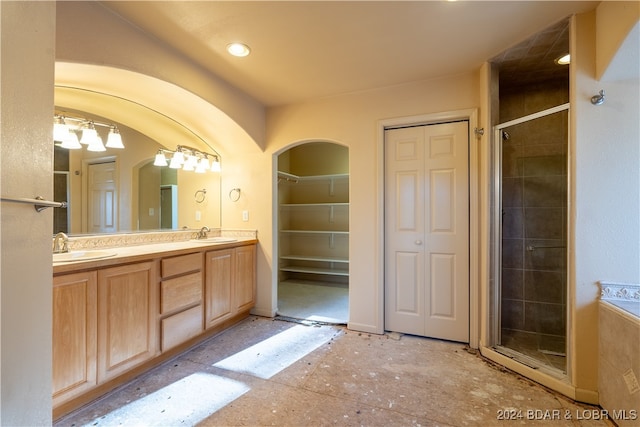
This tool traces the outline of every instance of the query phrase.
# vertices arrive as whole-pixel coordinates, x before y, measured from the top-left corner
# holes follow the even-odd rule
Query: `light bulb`
[[[80,143],[87,145],[95,144],[98,139],[98,135],[95,129],[93,122],[88,122],[87,127],[82,130],[82,136],[80,140]],[[101,140],[99,144],[102,144]]]
[[[180,151],[176,151],[172,157],[169,166],[170,168],[177,169],[181,168],[183,163],[184,163],[184,156],[182,152]]]
[[[232,55],[238,57],[244,57],[250,54],[250,48],[246,45],[242,43],[232,43],[227,46],[227,51]]]
[[[95,139],[90,142],[87,148],[88,151],[97,152],[106,151],[106,149],[103,144],[102,140],[96,133],[96,135]]]
[[[219,157],[217,156],[215,156],[213,162],[212,161],[211,171],[215,172],[219,172],[221,171],[221,167]]]
[[[54,141],[62,141],[66,138],[69,131],[69,127],[66,124],[63,117],[56,116],[55,118],[56,122],[54,124],[53,133],[53,137]]]
[[[152,163],[156,166],[167,166],[167,160],[165,156],[162,151],[158,151],[158,152],[155,157],[154,163]]]
[[[107,140],[106,147],[113,148],[123,149],[124,147],[122,140],[122,138],[117,127],[113,126],[112,126],[109,132]]]
[[[205,173],[209,168],[209,163],[207,158],[205,157],[204,157],[199,160],[195,169],[196,174],[197,173]]]
[[[69,129],[66,136],[62,139],[61,147],[68,149],[78,149],[82,148],[82,145],[81,145],[75,132]]]

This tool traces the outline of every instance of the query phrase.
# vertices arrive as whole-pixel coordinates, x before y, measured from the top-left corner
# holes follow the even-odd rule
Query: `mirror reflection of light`
[[[140,426],[162,426],[195,425],[250,390],[248,386],[241,382],[202,372],[197,372],[158,390],[144,397],[119,408],[84,425],[87,426],[98,425],[102,426],[115,425]]]
[[[213,365],[215,367],[248,374],[264,379],[268,379],[313,351],[331,339],[334,334],[330,328],[311,328],[307,326],[298,325],[260,342]]]

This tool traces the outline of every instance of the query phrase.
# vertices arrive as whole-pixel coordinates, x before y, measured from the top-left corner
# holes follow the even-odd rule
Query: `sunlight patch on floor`
[[[264,379],[268,379],[294,363],[327,342],[335,335],[335,331],[330,328],[316,327],[297,325],[214,364],[215,367],[252,375]]]
[[[250,390],[248,386],[241,382],[202,372],[198,372],[184,378],[89,422],[84,426],[112,426],[116,425],[139,426],[162,426],[195,425]]]

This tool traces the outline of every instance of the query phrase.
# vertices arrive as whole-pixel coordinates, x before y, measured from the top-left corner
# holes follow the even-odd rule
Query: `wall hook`
[[[605,95],[604,90],[600,90],[598,95],[594,95],[591,99],[591,103],[594,105],[599,105],[603,104],[605,99]]]

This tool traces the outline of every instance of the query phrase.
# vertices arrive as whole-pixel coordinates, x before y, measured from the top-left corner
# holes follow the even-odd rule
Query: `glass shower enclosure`
[[[569,104],[564,104],[498,125],[494,127],[493,166],[492,277],[492,331],[495,350],[531,367],[544,368],[559,375],[566,375],[567,285],[567,254],[568,122]]]

